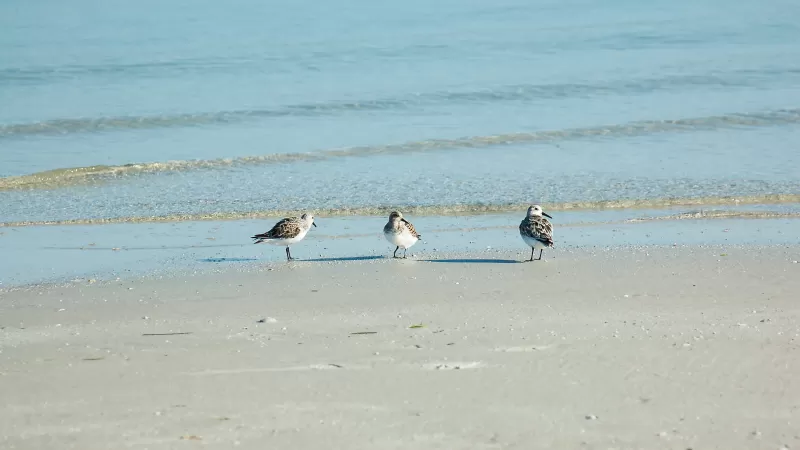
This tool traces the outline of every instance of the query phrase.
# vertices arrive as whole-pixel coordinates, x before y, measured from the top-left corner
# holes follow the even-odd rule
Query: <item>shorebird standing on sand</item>
[[[528,208],[526,217],[521,222],[519,226],[519,231],[522,238],[532,249],[531,257],[529,261],[534,261],[533,256],[536,249],[540,250],[539,258],[536,260],[541,260],[543,249],[554,245],[552,236],[553,230],[553,225],[543,217],[553,218],[544,212],[539,205],[533,205]]]
[[[397,246],[392,257],[397,258],[396,252],[401,248],[404,249],[403,259],[405,259],[407,249],[414,245],[422,237],[417,232],[412,224],[403,218],[400,212],[395,211],[390,214],[389,219],[383,230],[385,238],[392,244]]]
[[[306,236],[312,225],[316,227],[313,215],[309,214],[304,214],[300,217],[291,217],[280,220],[272,229],[265,233],[257,234],[251,238],[255,240],[254,244],[267,243],[275,245],[286,246],[287,261],[293,260],[290,253],[289,246],[300,241]]]

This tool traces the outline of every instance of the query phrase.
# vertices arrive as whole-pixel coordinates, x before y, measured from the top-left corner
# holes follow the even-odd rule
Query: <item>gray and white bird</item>
[[[414,245],[422,237],[417,232],[412,224],[403,218],[400,212],[395,211],[390,214],[388,222],[384,227],[384,236],[391,244],[397,246],[392,257],[397,258],[396,252],[401,248],[404,249],[404,253],[403,258],[406,258],[407,249]]]
[[[539,258],[536,260],[541,260],[543,249],[554,245],[553,238],[553,226],[545,217],[553,219],[550,215],[544,213],[539,205],[533,205],[528,208],[526,217],[521,222],[519,226],[519,231],[524,242],[530,246],[532,250],[530,261],[534,261],[533,257],[536,249],[540,250]]]
[[[304,214],[300,217],[291,217],[282,219],[267,232],[253,236],[254,244],[265,243],[282,246],[286,246],[287,261],[293,260],[289,248],[290,245],[302,241],[312,226],[316,227],[313,215],[309,214]]]

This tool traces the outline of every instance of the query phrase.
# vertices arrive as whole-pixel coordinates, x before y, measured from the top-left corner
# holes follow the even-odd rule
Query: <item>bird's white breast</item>
[[[407,249],[414,245],[418,240],[418,238],[414,236],[407,230],[403,228],[403,231],[399,233],[395,233],[390,231],[384,233],[385,238],[392,244],[401,248]]]
[[[298,242],[304,239],[309,230],[310,229],[301,229],[299,234],[296,236],[291,238],[273,239],[269,239],[263,242],[275,245],[284,246],[290,245]]]
[[[535,249],[544,249],[548,247],[545,244],[538,240],[529,236],[522,234],[521,235],[521,236],[525,243],[531,247]]]

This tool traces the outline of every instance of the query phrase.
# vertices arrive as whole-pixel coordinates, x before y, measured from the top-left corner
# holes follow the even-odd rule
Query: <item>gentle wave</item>
[[[0,68],[0,81],[29,84],[34,85],[90,77],[100,77],[183,76],[194,74],[252,72],[268,64],[272,70],[288,73],[310,69],[316,71],[320,63],[332,62],[336,63],[349,56],[358,59],[371,59],[377,57],[401,57],[427,55],[435,58],[439,52],[448,49],[448,45],[423,44],[393,48],[363,48],[353,49],[346,54],[338,53],[321,54],[316,51],[310,53],[286,55],[276,54],[268,55],[258,52],[247,55],[194,58],[179,57],[169,60],[149,60],[125,62],[90,64],[36,65],[24,67],[10,67]],[[621,45],[628,48],[638,43],[647,45],[667,43],[686,43],[685,38],[669,41],[670,36],[664,35],[654,39],[650,36],[642,36],[635,33],[625,32],[600,40],[591,40],[602,48],[616,48]],[[730,70],[707,78],[723,84],[735,83],[744,76],[755,74],[761,79],[775,75],[785,78],[798,72],[793,66],[758,69]],[[666,83],[676,84],[687,78],[696,78],[692,75],[658,77]],[[505,42],[495,50],[507,50],[510,44],[518,44],[528,52],[530,43],[525,42],[511,43]],[[576,43],[578,48],[587,42],[581,41]],[[564,50],[577,48],[568,45]]]
[[[246,70],[250,68],[254,62],[230,57],[219,57],[215,58],[178,58],[168,61],[150,61],[118,63],[50,65],[9,68],[0,69],[0,81],[35,84],[74,79],[78,77],[97,76],[105,77],[118,75],[126,77],[145,76],[151,76],[155,74],[174,75],[185,75],[192,72],[199,73],[207,73],[211,71],[229,71],[233,67],[239,66]]]
[[[757,114],[739,114],[670,120],[633,122],[625,124],[606,126],[467,137],[454,139],[436,139],[385,145],[355,147],[303,153],[286,153],[208,160],[191,160],[141,163],[112,166],[103,165],[84,167],[58,169],[21,176],[0,178],[0,190],[35,189],[52,189],[108,180],[116,177],[146,173],[175,172],[194,170],[319,160],[341,157],[364,156],[409,152],[418,152],[467,148],[481,148],[499,145],[547,143],[597,137],[613,138],[637,136],[657,133],[721,129],[735,127],[760,127],[800,123],[800,109],[787,109]]]
[[[8,124],[0,125],[0,138],[12,138],[28,136],[133,130],[159,128],[216,125],[235,123],[250,119],[301,116],[322,116],[353,112],[399,110],[457,103],[474,103],[483,104],[496,102],[548,100],[566,98],[581,98],[600,95],[632,95],[674,89],[719,87],[728,89],[738,87],[749,87],[773,78],[783,81],[795,81],[800,75],[800,70],[791,68],[780,70],[744,70],[715,75],[687,75],[652,78],[616,80],[599,83],[520,84],[489,89],[462,91],[445,91],[411,94],[394,98],[288,105],[273,108],[161,115],[53,119],[40,122]],[[17,77],[30,78],[30,70],[0,70],[0,79]],[[70,70],[60,70],[52,73],[69,74]]]
[[[734,206],[800,203],[800,194],[776,194],[761,196],[677,198],[617,200],[611,201],[573,202],[543,204],[543,209],[550,211],[628,209],[663,209],[677,207],[720,206]],[[93,225],[131,223],[182,222],[191,221],[220,221],[277,218],[298,215],[305,211],[287,210],[262,210],[152,216],[136,216],[101,218],[93,218],[47,221],[0,222],[0,227],[13,227],[59,225]],[[321,217],[372,216],[386,216],[391,210],[400,209],[407,215],[422,216],[475,215],[524,211],[529,204],[462,204],[451,205],[402,206],[374,206],[313,210],[314,214]],[[667,216],[649,217],[631,219],[630,221],[730,218],[800,218],[800,213],[760,211],[694,211]]]

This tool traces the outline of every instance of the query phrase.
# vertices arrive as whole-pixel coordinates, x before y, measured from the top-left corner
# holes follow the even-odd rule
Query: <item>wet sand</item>
[[[0,293],[0,448],[7,449],[213,448],[446,449],[552,448],[771,449],[800,447],[800,302],[800,246],[651,246],[641,247],[562,249],[544,253],[548,262],[520,264],[520,252],[455,254],[428,261],[378,259],[262,264],[254,270],[53,286],[33,287]]]

